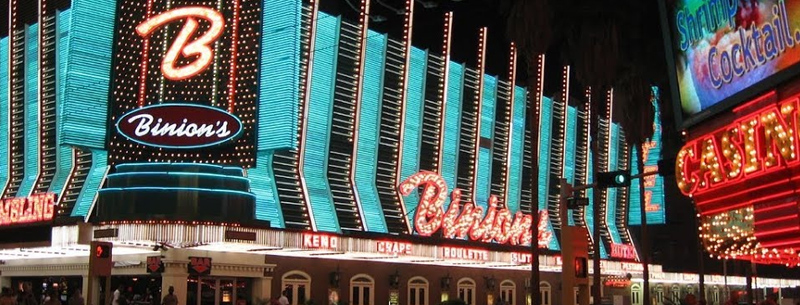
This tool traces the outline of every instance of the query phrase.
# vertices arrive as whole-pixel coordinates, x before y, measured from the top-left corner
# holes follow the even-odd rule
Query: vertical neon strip
[[[400,100],[399,141],[401,144],[405,139],[405,132],[404,128],[406,119],[406,114],[407,92],[409,71],[411,63],[411,58],[413,19],[413,13],[415,0],[406,0],[405,5],[404,22],[403,37],[404,43],[403,52],[405,64],[402,71],[400,89]],[[407,226],[408,232],[413,232],[412,227],[412,222],[408,220],[408,212],[406,208],[404,197],[398,195],[399,201],[399,207],[403,216],[402,216]],[[396,167],[395,178],[395,182],[403,181],[402,172],[403,149],[397,149],[397,156],[399,165]]]
[[[443,174],[445,147],[446,121],[446,117],[448,105],[449,83],[451,37],[453,12],[446,12],[444,18],[443,42],[442,49],[443,67],[442,84],[440,87],[440,95],[439,95],[441,107],[440,111],[441,115],[439,141],[439,145],[437,173],[441,175]]]
[[[4,120],[5,128],[0,131],[5,133],[6,137],[5,145],[8,147],[5,157],[5,162],[0,162],[7,166],[5,181],[2,186],[2,192],[0,192],[0,199],[4,196],[11,181],[12,173],[12,146],[11,148],[12,130],[11,124],[12,118],[12,112],[11,108],[12,98],[12,86],[13,78],[12,74],[13,70],[13,45],[14,41],[13,36],[13,26],[16,14],[14,13],[16,4],[16,0],[10,0],[8,3],[8,37],[4,38],[8,40],[7,55],[7,72],[3,75],[7,75],[8,81],[6,82],[7,88],[7,94],[6,107],[0,108],[0,110],[5,110],[7,115],[6,120]]]
[[[39,24],[31,24],[25,30],[25,72],[24,115],[24,157],[37,156],[34,158],[26,158],[24,165],[24,177],[16,193],[18,197],[22,197],[29,196],[33,190],[38,173],[40,156],[39,151],[40,126],[39,113],[40,107],[38,99],[38,75],[39,65],[38,50],[40,46],[38,44],[38,30]]]
[[[214,42],[214,57],[212,71],[212,84],[218,84],[219,63],[218,61],[219,53],[220,39]],[[214,106],[218,101],[218,90],[216,85],[212,85],[212,92],[211,105]],[[223,0],[217,0],[217,10],[222,12],[223,6]],[[262,7],[266,7],[266,1],[262,2]],[[263,27],[262,29],[262,37],[265,35]],[[264,45],[262,39],[262,50]],[[166,43],[164,48],[166,51]],[[262,25],[266,23],[267,22],[263,22]],[[263,49],[262,52],[263,55]],[[264,71],[261,72],[264,73]]]
[[[63,109],[66,103],[65,94],[65,89],[66,73],[68,68],[67,61],[68,52],[70,52],[69,43],[69,31],[72,17],[71,10],[65,10],[58,14],[56,22],[57,33],[56,46],[56,83],[57,87],[56,96],[56,109]],[[57,154],[56,161],[56,170],[48,192],[54,192],[58,194],[63,194],[63,190],[70,175],[71,168],[73,161],[73,149],[65,145],[58,145],[61,138],[62,132],[61,128],[56,128],[56,141],[58,146],[56,149]],[[58,115],[57,120],[62,119]]]
[[[516,73],[517,51],[515,43],[513,41],[510,45],[508,73],[509,92],[507,93],[509,97],[508,106],[511,112],[509,124],[509,133],[506,151],[507,153],[506,158],[505,185],[503,186],[504,190],[505,204],[507,208],[510,200],[510,196],[518,196],[514,194],[510,194],[510,187],[512,176],[511,172],[513,167],[512,156],[513,141],[515,136],[514,129],[515,96],[516,86],[515,87]],[[511,211],[516,211],[516,208]]]
[[[575,166],[576,159],[577,129],[576,131],[577,123],[577,108],[567,106],[565,117],[566,122],[565,129],[564,176],[568,183],[575,185],[575,174],[577,169]],[[575,224],[573,216],[574,212],[571,208],[568,212],[568,224],[573,227]]]
[[[571,67],[567,65],[563,67],[562,74],[562,81],[561,102],[563,105],[563,120],[561,123],[562,142],[561,163],[561,171],[560,176],[566,179],[568,174],[567,157],[567,143],[569,136],[567,133],[567,126],[569,118],[569,111],[570,83]],[[556,203],[559,221],[562,228],[570,223],[570,216],[569,209],[565,209],[568,215],[560,215],[562,210],[560,206],[561,201],[560,194],[556,194],[556,199],[557,197]],[[564,223],[565,216],[567,219],[567,223]],[[568,179],[568,183],[571,183]]]
[[[405,125],[401,126],[404,131],[404,139],[399,143],[400,148],[403,152],[403,158],[400,159],[401,177],[404,179],[418,173],[420,168],[420,156],[422,140],[423,114],[425,83],[427,64],[427,52],[417,48],[411,48],[411,61],[407,76],[405,112]],[[419,199],[419,192],[413,192],[405,197],[404,205],[408,211],[416,211]]]
[[[380,132],[380,112],[382,101],[383,78],[385,66],[387,39],[385,35],[368,31],[363,75],[361,104],[359,108],[360,112],[356,114],[359,119],[359,132],[355,138],[359,149],[353,149],[357,160],[354,175],[359,178],[354,181],[360,197],[361,208],[365,217],[365,227],[369,228],[371,232],[387,233],[388,229],[375,182],[378,160],[377,160]]]
[[[110,168],[107,164],[107,152],[100,150],[92,150],[92,166],[86,177],[86,179],[78,197],[72,212],[72,216],[83,216],[87,222],[96,201],[97,195],[104,182]]]
[[[147,37],[143,38],[142,59],[140,69],[140,77],[138,107],[142,107],[145,106],[146,100],[146,89],[147,85],[146,83],[147,77],[148,63],[149,43],[150,39]],[[153,0],[147,0],[146,11],[145,19],[149,18],[152,12]]]
[[[37,166],[36,173],[33,184],[30,191],[31,195],[36,189],[36,185],[41,176],[41,165],[43,161],[42,143],[43,139],[43,127],[44,123],[42,110],[43,96],[42,82],[44,75],[43,62],[42,64],[44,46],[43,42],[45,25],[44,20],[46,0],[39,0],[38,11],[38,19],[37,42],[37,70],[36,74],[37,82],[37,112],[36,110],[38,123],[37,126],[37,152],[36,156],[37,160]]]
[[[585,94],[586,101],[584,105],[586,116],[585,128],[586,142],[586,150],[585,154],[587,159],[585,170],[586,184],[590,184],[593,183],[593,167],[591,147],[591,142],[592,134],[591,136],[592,104],[592,87],[587,87]],[[583,208],[584,223],[589,230],[589,232],[593,232],[593,221],[592,223],[594,204],[593,189],[590,188],[583,191],[583,195],[588,199],[589,205]],[[588,234],[589,236],[590,242],[593,242],[594,234]]]
[[[622,239],[620,235],[618,227],[616,226],[617,202],[617,197],[619,193],[619,189],[613,188],[607,189],[606,208],[606,214],[605,221],[612,243],[622,243]],[[608,171],[614,171],[618,169],[618,153],[620,149],[619,144],[620,143],[619,138],[620,133],[619,126],[610,122],[609,139],[608,152],[609,162]]]
[[[251,192],[256,195],[256,205],[255,218],[261,220],[266,220],[270,222],[270,226],[274,228],[285,228],[285,223],[282,212],[275,182],[274,170],[272,166],[275,151],[269,150],[257,152],[258,166],[247,170],[247,176],[251,182]]]
[[[496,114],[496,102],[498,81],[495,77],[484,75],[482,85],[480,89],[482,92],[481,96],[482,100],[478,120],[481,121],[478,136],[478,157],[476,160],[476,179],[477,183],[474,191],[475,203],[479,206],[488,207],[489,198],[491,190],[492,176],[492,156]],[[479,141],[484,138],[492,141],[492,146],[488,147],[481,147]]]
[[[485,42],[487,38],[487,27],[480,28],[479,36],[477,70],[478,78],[478,82],[476,90],[476,121],[474,133],[475,134],[474,161],[477,164],[474,164],[472,187],[472,199],[475,204],[486,206],[488,202],[485,200],[479,200],[478,196],[479,182],[478,175],[481,162],[481,150],[480,145],[481,141],[482,109],[482,105],[484,92],[483,85],[484,87],[485,60],[486,46]]]
[[[11,98],[10,93],[10,82],[11,78],[10,73],[10,46],[11,36],[0,38],[0,110],[5,110],[9,109],[10,102]],[[9,138],[10,127],[9,120],[0,120],[0,156],[9,156]],[[0,182],[3,193],[9,180],[9,167],[10,159],[0,161]]]
[[[236,87],[236,77],[237,51],[238,43],[237,41],[239,20],[240,0],[234,0],[233,11],[232,34],[230,71],[228,89],[228,102],[227,111],[232,114],[234,113],[237,88]]]
[[[309,34],[308,51],[308,57],[307,68],[305,72],[305,83],[301,88],[305,90],[303,102],[301,101],[304,105],[303,126],[300,138],[299,149],[299,160],[298,167],[300,182],[306,205],[307,213],[311,223],[311,227],[313,231],[317,231],[317,227],[312,206],[309,199],[309,194],[304,172],[305,164],[305,151],[307,140],[309,105],[309,97],[311,93],[311,88],[313,71],[317,26],[318,22],[317,18],[318,14],[318,0],[310,0],[311,12],[311,18]]]
[[[165,56],[168,49],[168,41],[167,34],[169,31],[170,25],[166,23],[162,36],[163,40],[162,41],[162,48]],[[159,95],[159,101],[164,101],[164,94],[166,79],[163,74],[160,74]],[[172,0],[166,0],[166,7],[165,11],[169,11],[171,8]],[[216,86],[212,86],[212,97],[215,93],[214,91],[216,88]],[[211,84],[216,84],[217,82],[215,78]],[[215,46],[219,45],[217,40],[217,42],[215,42]],[[214,102],[214,98],[212,98],[212,107]],[[216,55],[217,49],[215,49],[215,57]],[[221,11],[221,8],[218,7],[218,10]],[[216,68],[216,60],[214,64]]]
[[[358,207],[359,215],[364,231],[370,231],[370,222],[367,221],[362,203],[357,181],[356,175],[358,163],[359,139],[361,120],[361,111],[363,100],[363,94],[362,85],[364,77],[364,69],[366,57],[367,39],[369,20],[370,0],[361,0],[359,16],[359,47],[358,60],[356,69],[357,77],[354,83],[356,96],[355,100],[353,136],[353,152],[350,167],[351,169],[349,177],[350,183],[353,188],[354,201]]]
[[[311,76],[311,89],[306,111],[304,131],[307,135],[308,139],[303,148],[303,163],[302,174],[307,182],[306,186],[309,195],[307,199],[312,207],[317,230],[328,232],[341,232],[327,176],[330,139],[330,127],[332,123],[333,103],[339,42],[340,19],[320,12],[318,23],[318,27],[315,37],[317,48],[311,51],[315,53],[314,63],[315,67],[314,72]]]
[[[513,212],[520,211],[521,198],[522,184],[522,174],[524,158],[524,153],[526,110],[527,106],[526,99],[527,91],[523,87],[511,86],[516,89],[513,94],[515,102],[513,112],[511,124],[512,135],[509,142],[511,146],[510,148],[508,161],[509,167],[509,179],[507,180],[508,190],[506,197],[506,207]]]
[[[443,152],[441,156],[442,163],[441,170],[441,174],[447,184],[449,191],[455,188],[458,175],[459,144],[461,129],[461,118],[463,91],[465,74],[465,69],[463,65],[456,63],[449,63],[448,86],[444,89],[448,91],[447,98],[447,105],[445,113],[444,132]],[[449,207],[450,201],[449,195],[445,200],[445,208]]]

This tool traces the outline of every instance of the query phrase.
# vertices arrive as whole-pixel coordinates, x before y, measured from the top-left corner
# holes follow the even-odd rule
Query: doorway
[[[187,293],[187,305],[248,305],[252,304],[250,299],[251,291],[251,279],[245,278],[228,278],[206,277],[201,277],[194,281],[190,280]]]

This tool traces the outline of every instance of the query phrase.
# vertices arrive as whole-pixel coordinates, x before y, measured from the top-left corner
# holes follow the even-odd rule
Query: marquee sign
[[[517,211],[513,216],[511,211],[504,207],[498,207],[498,200],[496,196],[490,196],[488,207],[484,214],[484,208],[467,201],[462,207],[461,200],[461,192],[457,188],[452,191],[450,207],[445,212],[444,205],[447,194],[447,186],[443,178],[437,174],[432,172],[423,171],[409,177],[399,185],[399,191],[401,195],[406,196],[421,187],[423,188],[413,222],[417,233],[422,236],[430,236],[441,230],[444,238],[464,239],[468,238],[474,241],[491,242],[514,245],[530,245],[532,241],[531,229],[533,217]],[[547,229],[548,216],[546,211],[540,211],[539,216],[539,227],[538,246],[545,249],[550,242],[552,235]]]
[[[0,203],[0,226],[6,226],[37,223],[53,220],[56,197],[55,193],[45,193],[43,194],[36,194],[28,197],[12,198],[3,199]]]
[[[213,146],[232,141],[242,134],[243,127],[242,122],[235,116],[218,108],[189,104],[156,104],[131,111],[119,118],[117,122],[117,128],[120,134],[135,142],[146,145],[166,148],[185,149],[190,149]]]

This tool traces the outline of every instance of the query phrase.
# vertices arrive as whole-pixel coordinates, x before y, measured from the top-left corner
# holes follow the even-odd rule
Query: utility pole
[[[576,304],[575,299],[576,295],[574,289],[577,285],[578,291],[578,305],[589,305],[588,272],[588,231],[576,226],[570,226],[568,220],[568,200],[574,192],[593,187],[595,185],[589,185],[573,188],[563,177],[560,181],[560,186],[559,209],[562,226],[560,231],[562,243],[562,270],[561,274],[562,278],[562,305],[567,305]]]

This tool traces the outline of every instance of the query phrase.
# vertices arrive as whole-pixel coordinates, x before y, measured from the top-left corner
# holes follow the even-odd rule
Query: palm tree
[[[567,25],[566,41],[568,52],[569,60],[574,67],[576,80],[581,84],[590,88],[592,96],[588,110],[592,114],[589,118],[593,172],[597,173],[601,171],[600,165],[597,161],[600,137],[599,118],[605,116],[607,111],[605,94],[613,85],[618,74],[618,64],[620,57],[619,29],[620,15],[625,14],[619,11],[619,6],[607,1],[581,1],[576,5],[571,5],[573,9],[565,9],[562,13],[569,18],[573,23]],[[601,247],[600,224],[601,217],[599,208],[593,208],[593,277],[592,294],[595,304],[601,304],[601,284],[600,251]],[[600,192],[596,191],[593,194],[593,202],[600,203]],[[620,2],[621,0],[611,1]]]
[[[547,0],[505,0],[502,9],[507,22],[506,26],[508,38],[515,43],[526,65],[527,78],[526,85],[528,92],[528,120],[530,128],[531,143],[539,143],[539,106],[541,102],[542,81],[537,81],[537,77],[544,74],[544,56],[550,44],[552,36],[551,22],[551,12]],[[540,281],[538,254],[539,219],[538,212],[538,170],[539,153],[532,144],[531,181],[531,210],[533,221],[531,227],[533,239],[531,246],[531,292],[532,304],[539,305],[541,301],[539,285]]]

